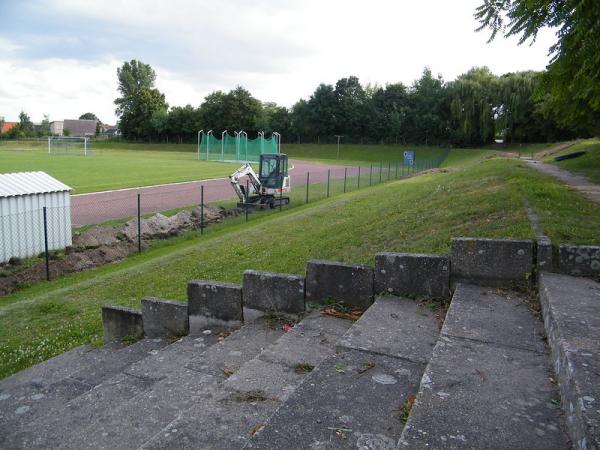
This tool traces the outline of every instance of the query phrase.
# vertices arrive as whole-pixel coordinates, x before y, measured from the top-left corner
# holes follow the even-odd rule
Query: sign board
[[[415,151],[404,151],[404,163],[402,163],[406,166],[413,166],[415,161]]]

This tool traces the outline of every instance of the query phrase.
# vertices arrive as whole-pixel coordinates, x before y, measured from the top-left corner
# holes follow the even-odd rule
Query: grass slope
[[[132,257],[123,262],[25,289],[17,294],[0,300],[0,378],[81,344],[100,341],[102,330],[100,308],[103,304],[117,304],[139,308],[139,299],[149,295],[185,301],[186,282],[191,279],[209,279],[238,282],[246,268],[303,274],[307,258],[319,258],[353,262],[372,263],[375,252],[386,251],[448,253],[451,236],[497,237],[518,239],[532,237],[524,206],[524,196],[537,209],[551,238],[568,236],[571,241],[598,242],[597,230],[600,225],[600,208],[587,202],[546,176],[539,174],[517,160],[495,159],[470,164],[465,167],[384,184],[285,211],[256,216],[246,225],[241,218],[207,229],[205,236],[189,235],[163,242],[144,254]]]
[[[217,163],[198,161],[194,153],[169,151],[144,151],[108,150],[96,151],[92,157],[69,155],[50,155],[40,150],[16,151],[4,151],[0,146],[0,172],[4,173],[24,171],[44,171],[72,187],[74,194],[106,190],[166,183],[197,180],[228,176],[238,164]]]
[[[567,149],[545,158],[544,161],[550,162],[561,168],[586,176],[592,181],[600,184],[600,140],[596,139],[590,139],[579,143]],[[554,161],[554,157],[557,156],[572,153],[579,151],[586,151],[586,154],[577,158],[561,161]]]

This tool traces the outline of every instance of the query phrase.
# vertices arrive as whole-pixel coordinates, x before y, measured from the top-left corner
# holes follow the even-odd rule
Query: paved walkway
[[[534,168],[543,173],[551,175],[569,186],[571,186],[585,197],[595,202],[600,204],[600,185],[594,183],[585,177],[560,168],[554,165],[530,159],[531,158],[521,158],[529,163]]]

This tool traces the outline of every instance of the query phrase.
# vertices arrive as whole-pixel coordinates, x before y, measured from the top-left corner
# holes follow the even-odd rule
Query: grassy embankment
[[[552,163],[559,167],[585,176],[595,183],[600,183],[600,139],[589,139],[576,144],[569,148],[547,157],[543,158],[544,161]],[[554,161],[554,157],[557,156],[572,153],[579,151],[586,151],[585,155],[572,159],[560,161]]]
[[[600,244],[600,209],[545,175],[536,172],[518,160],[501,158],[488,160],[485,151],[453,155],[461,164],[440,172],[383,184],[278,212],[257,215],[246,225],[241,217],[207,229],[205,235],[190,234],[162,242],[144,254],[131,257],[122,262],[28,288],[12,296],[0,300],[0,378],[83,343],[100,343],[102,330],[100,307],[106,303],[138,307],[140,298],[150,295],[185,301],[186,282],[191,279],[210,279],[238,282],[246,268],[303,274],[307,258],[318,258],[355,262],[372,263],[374,254],[379,251],[448,253],[451,236],[474,236],[508,238],[531,238],[532,234],[523,203],[526,197],[540,215],[545,231],[556,242],[582,242]]]

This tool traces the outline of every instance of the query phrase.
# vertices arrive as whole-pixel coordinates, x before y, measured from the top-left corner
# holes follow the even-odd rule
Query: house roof
[[[39,171],[35,172],[25,172],[0,174],[0,197],[7,197],[36,194],[43,194],[45,193],[71,191],[70,187],[57,180],[44,172]]]
[[[13,127],[17,125],[18,122],[3,122],[2,124],[2,128],[0,131],[2,133],[8,133]]]
[[[95,135],[96,131],[97,120],[83,120],[81,119],[77,120],[73,120],[65,119],[63,125],[63,129],[68,129],[71,136],[86,136]]]

